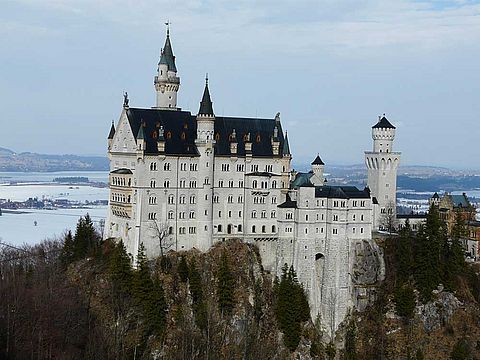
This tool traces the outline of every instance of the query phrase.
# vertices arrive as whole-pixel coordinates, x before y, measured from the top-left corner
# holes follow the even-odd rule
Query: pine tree
[[[412,243],[413,233],[409,223],[408,218],[405,222],[405,226],[399,231],[399,236],[397,241],[396,252],[396,256],[398,267],[398,273],[397,271],[399,286],[400,286],[409,280],[412,273],[413,267],[413,254]]]
[[[195,260],[193,258],[190,263],[189,272],[189,282],[190,292],[192,299],[192,307],[195,317],[195,321],[197,325],[200,329],[205,329],[207,325],[207,312],[206,305],[203,300],[203,293],[201,276],[196,266]]]
[[[355,321],[351,320],[348,326],[346,334],[345,343],[345,354],[344,359],[347,360],[356,360],[357,358],[356,343],[356,332]]]
[[[289,269],[286,263],[283,268],[280,282],[275,293],[275,312],[280,329],[284,334],[284,342],[286,347],[293,351],[298,347],[301,335],[301,323],[310,318],[308,301],[303,288],[299,283],[295,272],[292,265]]]
[[[138,249],[137,259],[136,260],[137,264],[137,268],[134,273],[133,282],[133,294],[139,305],[143,306],[149,301],[149,297],[153,287],[147,260],[145,253],[145,248],[142,242]]]
[[[63,246],[60,255],[60,260],[63,266],[65,267],[69,265],[74,259],[74,242],[73,237],[71,231],[67,231],[69,232],[65,235],[64,240]]]
[[[217,286],[218,302],[219,308],[222,314],[230,314],[235,306],[234,291],[235,281],[229,266],[227,254],[223,252],[221,259],[221,263],[217,277]]]
[[[451,272],[455,275],[460,274],[465,267],[464,253],[464,249],[462,244],[462,240],[468,233],[464,219],[460,211],[457,210],[455,214],[455,223],[450,234],[451,240],[449,265],[451,268]]]
[[[161,282],[156,278],[152,283],[151,293],[145,306],[145,315],[148,323],[153,332],[161,335],[164,331],[166,326],[166,315],[167,307],[164,290]]]
[[[181,282],[185,283],[188,279],[188,275],[189,271],[186,259],[187,258],[183,255],[182,255],[179,263],[177,271],[180,278]]]
[[[114,248],[110,257],[109,270],[110,276],[114,286],[115,292],[119,292],[128,293],[131,291],[132,279],[132,270],[131,265],[130,258],[127,253],[123,241],[120,241]]]
[[[192,259],[190,264],[189,271],[189,286],[193,304],[197,304],[201,302],[203,299],[203,295],[201,277],[199,272],[196,266],[195,260],[193,259]]]
[[[412,287],[407,285],[403,285],[405,286],[398,287],[395,291],[394,295],[395,299],[396,311],[398,315],[408,320],[409,319],[413,318],[416,303],[415,302],[415,295]]]
[[[432,205],[427,216],[427,220],[425,225],[420,227],[416,237],[415,264],[416,262],[415,277],[416,284],[420,294],[420,298],[424,303],[430,300],[432,295],[432,291],[437,287],[441,280],[442,267],[441,263],[442,259],[442,245],[445,241],[444,224],[440,218],[436,207]]]
[[[99,247],[100,238],[95,229],[92,221],[88,213],[85,216],[80,218],[77,224],[73,243],[73,260],[78,260],[84,258],[89,255],[96,254]]]

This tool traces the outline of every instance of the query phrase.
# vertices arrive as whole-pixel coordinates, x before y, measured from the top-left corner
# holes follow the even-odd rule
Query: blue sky
[[[179,94],[179,107],[196,112],[202,94],[205,72],[209,72],[210,88],[216,113],[230,116],[273,117],[279,110],[284,126],[289,132],[294,159],[298,162],[309,161],[319,152],[324,161],[331,164],[363,163],[363,151],[371,148],[370,129],[379,114],[385,113],[397,127],[396,148],[403,152],[403,163],[479,168],[480,145],[480,1],[334,0],[309,1],[253,0],[224,1],[44,0],[2,1],[0,16],[0,97],[2,106],[0,145],[14,150],[50,153],[104,154],[110,122],[117,119],[121,109],[123,90],[129,91],[131,106],[149,107],[154,105],[153,78],[165,33],[164,21],[170,18],[173,47],[182,84]]]

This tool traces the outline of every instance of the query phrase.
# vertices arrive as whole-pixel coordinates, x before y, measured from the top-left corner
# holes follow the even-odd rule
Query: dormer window
[[[220,140],[220,134],[217,132],[215,135],[215,140],[218,141]]]
[[[172,135],[170,131],[168,133],[167,131],[166,137],[167,139],[171,139]]]
[[[261,138],[260,134],[257,134],[256,137],[256,142],[259,143],[261,142]]]
[[[183,132],[181,134],[181,140],[185,140],[186,138],[186,134],[187,133]]]

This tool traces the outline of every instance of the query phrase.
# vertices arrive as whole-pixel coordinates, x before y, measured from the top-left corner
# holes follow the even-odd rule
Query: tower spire
[[[198,114],[201,115],[207,115],[214,116],[213,105],[210,95],[209,91],[208,82],[208,74],[207,72],[205,79],[205,86],[203,95]]]
[[[162,48],[157,70],[157,75],[154,79],[154,83],[156,91],[156,108],[164,109],[177,110],[177,94],[180,84],[180,79],[177,75],[177,70],[170,37],[170,21],[165,22],[166,28],[166,37],[164,47]]]

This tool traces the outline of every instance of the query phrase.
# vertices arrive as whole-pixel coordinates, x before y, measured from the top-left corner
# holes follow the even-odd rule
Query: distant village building
[[[373,150],[364,154],[368,170],[368,186],[364,189],[348,186],[330,186],[324,176],[324,164],[319,155],[315,158],[308,173],[293,173],[291,167],[292,158],[287,135],[282,126],[280,115],[266,119],[219,116],[215,114],[207,78],[198,111],[195,115],[176,106],[180,81],[168,31],[162,52],[155,77],[156,105],[148,109],[130,107],[127,93],[117,126],[112,125],[108,138],[108,154],[110,161],[110,196],[108,217],[105,226],[105,237],[122,239],[129,253],[135,255],[141,242],[145,245],[147,256],[154,257],[167,250],[181,251],[195,248],[205,252],[216,242],[235,237],[258,246],[265,269],[279,275],[284,263],[295,266],[299,280],[308,291],[313,319],[319,318],[328,332],[333,334],[351,308],[363,308],[373,295],[371,286],[383,275],[371,232],[379,228],[381,215],[395,215],[396,187],[396,175],[401,153],[393,151],[395,128],[383,115],[372,128]]]
[[[436,191],[429,200],[429,206],[435,205],[438,209],[440,218],[444,221],[447,226],[447,231],[450,234],[455,223],[457,212],[461,216],[466,226],[466,233],[463,240],[463,244],[465,251],[465,255],[473,259],[478,259],[479,256],[478,251],[480,239],[480,222],[476,218],[476,209],[469,200],[466,193],[461,194],[452,194],[446,193],[441,197]],[[412,213],[410,214],[398,214],[397,217],[399,224],[399,228],[403,227],[407,218],[413,231],[417,231],[421,225],[425,223],[427,217],[427,213]]]

